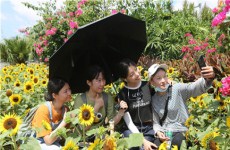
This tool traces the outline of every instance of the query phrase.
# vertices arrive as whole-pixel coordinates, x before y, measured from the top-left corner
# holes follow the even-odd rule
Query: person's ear
[[[55,99],[56,98],[56,94],[54,93],[52,93],[52,99]]]
[[[91,81],[87,80],[86,82],[88,86],[91,86]]]

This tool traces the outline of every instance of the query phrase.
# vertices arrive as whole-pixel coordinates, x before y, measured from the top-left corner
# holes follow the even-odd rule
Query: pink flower
[[[190,41],[187,43],[192,44],[196,44],[196,40],[195,40],[192,38],[188,40]]]
[[[69,25],[71,29],[78,28],[78,24],[76,22],[70,21]]]
[[[212,21],[212,27],[216,26],[222,23],[226,17],[226,12],[222,11],[222,12],[215,16],[213,20]]]
[[[75,11],[75,13],[76,17],[80,16],[81,14],[82,16],[83,10],[80,8],[79,7],[77,11]]]
[[[111,13],[112,14],[116,14],[117,12],[118,11],[113,9]]]
[[[187,33],[183,36],[188,37],[192,36],[192,34],[188,33]]]
[[[68,39],[66,38],[64,38],[64,42],[67,42]]]
[[[46,57],[44,60],[44,62],[48,62],[49,60],[50,59]]]
[[[39,49],[40,48],[36,48],[36,52],[38,56],[41,56],[43,52],[43,48]]]
[[[121,9],[121,11],[119,11],[123,14],[126,14],[126,10],[125,9]]]
[[[57,29],[58,28],[52,27],[51,30],[56,33]]]
[[[208,49],[207,51],[208,53],[212,53],[216,51],[216,48],[211,48],[213,49]]]
[[[183,46],[182,48],[182,52],[186,52],[190,50],[191,49],[187,46]]]
[[[69,12],[69,16],[72,17],[74,16],[74,13],[73,12]]]
[[[196,51],[200,51],[201,50],[200,46],[195,46],[193,49]]]
[[[225,78],[221,81],[222,83],[222,88],[220,88],[220,92],[225,96],[230,96],[230,76]]]
[[[72,29],[71,31],[70,29],[67,34],[70,35],[74,34],[73,33]]]
[[[213,13],[217,13],[218,12],[218,8],[213,8],[212,11]]]
[[[43,43],[44,46],[47,46],[48,44],[48,40],[44,40]]]
[[[225,0],[225,3],[228,7],[230,4],[230,0]]]

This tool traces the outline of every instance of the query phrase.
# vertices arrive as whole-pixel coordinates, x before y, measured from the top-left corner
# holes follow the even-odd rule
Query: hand
[[[207,67],[202,67],[202,68],[201,72],[203,77],[206,79],[213,79],[215,77],[215,73],[212,66],[205,66]]]
[[[157,146],[151,142],[145,139],[144,139],[143,143],[144,147],[144,150],[152,150],[153,148],[157,148]]]
[[[157,135],[161,142],[168,140],[170,139],[166,136],[165,135],[163,132],[159,131],[158,130]]]
[[[120,101],[118,98],[118,102],[120,106],[120,109],[124,109],[124,112],[128,107],[128,106],[126,102],[122,100]]]

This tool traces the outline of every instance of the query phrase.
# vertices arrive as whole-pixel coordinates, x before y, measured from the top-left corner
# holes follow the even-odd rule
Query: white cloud
[[[30,8],[30,9],[26,7],[26,6],[21,3],[23,2],[27,2],[33,5],[37,6],[42,3],[49,1],[51,0],[10,0],[12,5],[13,5],[13,9],[14,9],[17,15],[17,12],[19,16],[19,14],[21,15],[33,22],[35,23],[36,21],[40,19],[40,16],[37,15],[37,11],[34,10]],[[58,0],[56,4],[57,8],[60,8],[61,4],[62,6],[62,1],[60,0]]]

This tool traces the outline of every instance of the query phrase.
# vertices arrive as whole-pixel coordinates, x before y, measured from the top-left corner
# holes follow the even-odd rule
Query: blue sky
[[[39,20],[40,19],[38,15],[33,10],[26,8],[23,4],[22,6],[21,2],[28,2],[36,5],[45,1],[51,1],[49,0],[0,0],[0,26],[1,30],[0,35],[0,41],[2,41],[2,39],[14,37],[18,35],[23,35],[17,30],[21,29],[35,25],[38,19]],[[205,2],[210,8],[213,8],[217,6],[217,1],[219,0],[189,0],[187,1],[195,3],[195,6],[199,4],[200,2],[203,6]],[[173,3],[174,9],[180,9],[184,0],[173,0]],[[62,3],[62,0],[57,0],[57,7],[60,7]]]

